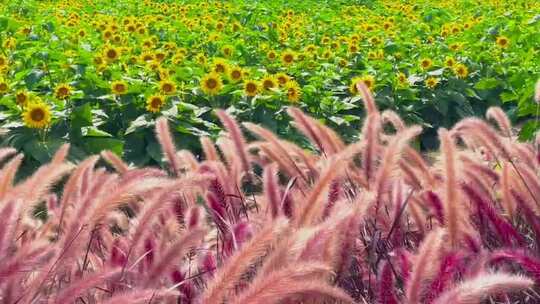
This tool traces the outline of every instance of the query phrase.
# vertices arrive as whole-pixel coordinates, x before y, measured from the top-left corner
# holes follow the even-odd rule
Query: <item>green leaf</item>
[[[89,127],[85,127],[81,128],[82,135],[86,137],[112,137],[112,135],[95,127],[91,126]]]
[[[99,137],[89,137],[84,139],[83,143],[82,143],[86,151],[92,154],[97,154],[104,150],[109,150],[120,156],[122,155],[124,143],[122,140],[113,138]]]
[[[501,101],[504,103],[511,101],[517,100],[518,98],[518,97],[515,93],[511,92],[504,92],[500,94]]]
[[[25,78],[25,82],[26,84],[28,89],[32,89],[45,75],[45,73],[41,70],[37,69],[33,69]]]
[[[537,120],[530,120],[524,124],[521,129],[519,133],[519,140],[523,141],[527,141],[533,139],[535,135],[535,134],[538,129],[540,125]]]
[[[42,164],[49,162],[56,151],[65,142],[59,139],[52,139],[48,141],[40,141],[35,138],[34,139],[24,144],[23,148],[24,152],[30,155]]]
[[[497,87],[500,83],[500,81],[494,78],[484,78],[475,84],[474,88],[481,90],[486,90],[491,89]]]

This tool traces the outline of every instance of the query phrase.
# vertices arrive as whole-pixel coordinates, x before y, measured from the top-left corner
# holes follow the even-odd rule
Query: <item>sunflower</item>
[[[454,68],[454,72],[458,78],[466,78],[468,75],[469,74],[467,66],[463,64],[459,64]]]
[[[126,82],[124,81],[113,81],[111,84],[111,90],[113,94],[117,95],[121,95],[126,94],[128,90],[128,86]]]
[[[435,88],[439,82],[439,79],[438,79],[434,77],[430,77],[425,80],[425,85],[431,89]]]
[[[366,75],[361,77],[356,77],[351,80],[351,83],[349,87],[349,91],[354,95],[356,95],[359,93],[357,88],[357,84],[362,81],[370,90],[373,89],[373,88],[375,84],[375,80],[373,76],[369,75]]]
[[[509,40],[508,38],[504,36],[501,36],[496,38],[496,44],[501,48],[507,48],[509,44]]]
[[[15,98],[18,105],[22,106],[26,106],[27,103],[29,99],[29,94],[25,91],[19,91],[15,94]]]
[[[149,62],[154,60],[154,54],[151,52],[145,51],[140,55],[141,61],[145,62]]]
[[[201,88],[203,92],[209,95],[217,95],[221,90],[223,85],[221,77],[218,73],[212,72],[211,72],[207,74],[201,79]]]
[[[146,108],[149,112],[156,113],[160,111],[162,107],[165,103],[165,97],[160,95],[153,95],[148,98],[146,102]]]
[[[176,84],[172,81],[168,79],[165,79],[159,82],[159,90],[160,90],[162,94],[169,95],[174,94],[176,91]]]
[[[449,48],[453,51],[457,51],[461,48],[461,44],[457,43],[454,43],[450,44]]]
[[[268,50],[267,57],[268,59],[273,61],[274,60],[276,59],[277,55],[275,51],[271,50],[269,52]]]
[[[456,62],[455,59],[451,57],[447,57],[445,60],[445,66],[449,68],[455,67],[454,66]]]
[[[270,91],[269,90],[277,87],[278,86],[278,82],[275,78],[275,77],[271,75],[267,75],[261,80],[261,84],[262,88],[266,91]]]
[[[420,63],[421,68],[425,70],[429,69],[433,64],[432,60],[428,58],[425,58],[421,60]]]
[[[284,52],[283,52],[281,56],[281,60],[284,65],[291,65],[294,61],[295,55],[293,51],[288,50]]]
[[[408,83],[408,79],[406,75],[404,73],[400,72],[397,76],[397,81],[400,86],[406,86],[410,83]]]
[[[237,82],[243,79],[243,72],[242,68],[235,66],[231,68],[230,68],[228,76],[229,80],[233,82]]]
[[[302,93],[299,85],[296,81],[292,80],[289,80],[284,86],[285,91],[287,95],[287,99],[292,102],[298,102],[300,99]]]
[[[28,104],[24,111],[22,115],[23,120],[25,125],[30,128],[39,128],[39,129],[47,127],[51,121],[51,115],[49,106],[42,102],[33,102]]]
[[[167,53],[161,50],[159,50],[154,53],[154,55],[155,59],[161,62],[162,61],[166,58],[167,54]]]
[[[107,61],[111,62],[116,60],[119,58],[120,54],[119,50],[116,47],[112,46],[106,46],[103,52],[103,56]]]
[[[221,74],[228,74],[229,66],[227,62],[225,60],[221,59],[218,58],[213,61],[212,70],[213,72]]]
[[[252,80],[248,80],[244,81],[244,91],[247,96],[255,96],[258,94],[259,90],[259,85],[256,81]]]
[[[7,82],[3,80],[0,80],[0,94],[3,94],[8,92],[9,88],[9,86]]]
[[[359,50],[358,46],[353,42],[351,41],[348,46],[348,52],[352,54],[354,54],[358,52]]]
[[[205,65],[207,61],[207,60],[206,56],[202,53],[200,53],[195,56],[195,60],[201,65]]]
[[[59,84],[55,89],[55,94],[56,98],[61,99],[65,99],[70,96],[72,91],[72,87],[70,85],[66,84]]]
[[[230,57],[233,55],[233,46],[229,45],[224,45],[221,49],[221,51],[225,57],[229,58]]]
[[[0,55],[0,68],[7,66],[8,62],[8,61],[7,57],[6,57],[2,55]]]
[[[286,84],[290,79],[290,77],[286,74],[282,72],[275,74],[275,77],[277,80],[280,86],[282,86]]]

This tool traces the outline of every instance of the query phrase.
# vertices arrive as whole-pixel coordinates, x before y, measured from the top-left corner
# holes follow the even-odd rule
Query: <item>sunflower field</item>
[[[336,130],[349,142],[356,138],[365,112],[355,84],[362,82],[373,91],[378,107],[395,111],[407,122],[421,125],[425,130],[416,142],[417,147],[427,151],[436,147],[437,127],[449,127],[464,117],[481,115],[491,106],[501,106],[519,129],[521,139],[531,139],[537,128],[538,105],[533,102],[534,85],[540,74],[540,2],[527,0],[371,1],[283,1],[226,1],[90,0],[50,1],[0,1],[0,136],[2,146],[11,146],[25,153],[25,167],[33,168],[50,160],[54,152],[65,142],[71,143],[70,158],[81,159],[107,148],[137,166],[160,164],[162,159],[153,131],[157,116],[168,116],[178,147],[200,152],[199,136],[217,137],[221,129],[213,109],[222,108],[239,119],[258,123],[289,140],[302,144],[302,138],[291,127],[285,108],[293,104]]]

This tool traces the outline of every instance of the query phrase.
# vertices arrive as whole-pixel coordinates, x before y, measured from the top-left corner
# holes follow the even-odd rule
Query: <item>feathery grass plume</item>
[[[235,184],[239,184],[243,176],[242,173],[245,171],[242,171],[242,160],[240,159],[240,155],[236,152],[236,148],[233,141],[229,137],[222,136],[218,138],[216,143],[223,156],[226,166],[228,179],[235,182]]]
[[[461,271],[464,264],[464,260],[465,256],[458,252],[450,252],[443,257],[439,267],[438,273],[435,276],[434,280],[430,284],[425,297],[425,302],[429,304],[433,302],[452,282],[455,275]]]
[[[157,301],[164,298],[171,298],[178,295],[178,293],[171,290],[161,289],[144,289],[142,290],[135,290],[117,294],[107,299],[102,301],[101,304],[109,304],[128,303],[132,304],[147,303],[154,303],[155,300],[157,304],[161,302]]]
[[[474,139],[471,141],[488,149],[493,156],[501,155],[504,160],[511,161],[512,157],[507,146],[507,142],[502,139],[493,128],[484,121],[478,118],[469,117],[462,120],[455,125],[452,130],[452,135],[456,134],[462,138]],[[471,142],[465,139],[466,144]]]
[[[504,244],[506,246],[513,246],[512,238],[518,245],[525,245],[525,240],[521,234],[494,209],[493,205],[485,201],[473,187],[467,184],[462,184],[462,188],[471,201],[477,206],[478,212],[487,217],[493,225],[498,236]]]
[[[417,170],[414,171],[422,173],[417,177],[422,179],[424,187],[432,187],[434,184],[434,179],[433,175],[430,171],[429,166],[420,154],[420,153],[410,146],[405,146],[403,153],[403,160],[412,167],[413,167]]]
[[[377,209],[384,193],[386,192],[388,183],[391,179],[391,175],[397,165],[398,165],[399,157],[404,148],[412,138],[418,135],[422,129],[418,126],[413,126],[402,131],[396,134],[385,150],[382,160],[382,164],[376,173],[375,186],[377,198]]]
[[[293,118],[295,127],[314,144],[319,151],[324,154],[325,153],[324,146],[315,126],[312,125],[306,117],[307,117],[300,109],[293,107],[288,107],[287,110],[288,115]]]
[[[264,154],[270,159],[279,165],[280,169],[284,171],[289,177],[294,178],[296,177],[298,171],[294,168],[298,168],[296,166],[292,167],[290,166],[284,155],[276,151],[275,150],[275,146],[269,143],[262,143],[258,146]],[[305,177],[297,180],[297,181],[302,189],[307,188],[307,180]],[[299,177],[303,177],[302,175]]]
[[[10,156],[16,153],[17,151],[16,149],[12,148],[0,148],[0,162],[5,161],[3,160]]]
[[[228,114],[222,110],[217,110],[216,113],[223,125],[227,131],[231,139],[234,144],[234,147],[240,159],[241,169],[245,174],[249,174],[251,167],[249,157],[247,153],[246,144],[240,128],[237,122]]]
[[[444,214],[444,207],[442,202],[439,196],[434,192],[430,190],[429,190],[423,193],[424,200],[427,204],[433,211],[432,211],[435,217],[441,225],[444,225],[445,221]]]
[[[59,304],[76,302],[77,298],[82,294],[89,291],[95,286],[102,284],[108,279],[120,273],[120,270],[116,269],[106,270],[96,272],[77,279],[66,286],[62,288],[61,292],[56,296],[55,303]]]
[[[534,211],[529,206],[527,202],[523,198],[520,194],[513,189],[510,189],[510,193],[512,197],[516,202],[516,210],[520,211],[519,213],[523,215],[531,228],[534,234],[534,238],[536,242],[536,249],[540,248],[540,219]]]
[[[265,196],[267,200],[269,209],[270,209],[270,214],[272,218],[276,218],[281,215],[281,195],[277,173],[275,166],[269,166],[265,167],[263,176],[264,190]]]
[[[0,200],[2,200],[5,196],[13,187],[13,182],[17,171],[21,163],[24,155],[20,154],[14,157],[1,168],[0,173]]]
[[[55,153],[53,156],[52,160],[51,158],[51,163],[55,164],[59,164],[64,162],[68,154],[70,146],[70,144],[63,144]]]
[[[18,212],[17,205],[14,200],[11,200],[0,203],[0,217],[3,223],[0,226],[0,259],[5,258],[10,252],[9,250],[15,240],[14,241],[14,236],[16,225],[16,219],[18,216]]]
[[[421,181],[411,165],[410,165],[402,159],[398,162],[399,167],[403,173],[404,174],[403,178],[404,178],[406,184],[417,190],[423,189],[422,185],[422,181]]]
[[[539,210],[540,208],[540,179],[537,174],[535,169],[531,168],[529,164],[514,163],[515,167],[514,168],[516,173],[519,172],[518,176],[521,177],[517,181],[518,184],[522,184],[525,188],[526,192],[536,204],[536,209]]]
[[[380,276],[378,283],[378,303],[383,304],[398,304],[399,302],[395,292],[394,280],[394,276],[392,271],[392,267],[389,261],[385,261],[381,267]]]
[[[73,166],[69,164],[54,164],[50,163],[41,167],[30,177],[23,182],[18,184],[11,189],[10,193],[7,194],[5,198],[16,197],[20,199],[26,209],[31,209],[38,203],[44,199],[44,197],[56,183],[73,169]]]
[[[135,220],[135,224],[131,228],[129,235],[131,240],[130,251],[136,249],[140,241],[145,238],[150,229],[152,223],[157,220],[157,215],[171,206],[166,201],[167,196],[169,196],[174,189],[179,188],[176,186],[182,184],[176,184],[176,185],[166,188],[158,192],[146,202],[142,209],[138,214]],[[191,179],[184,179],[183,187],[196,186],[198,181],[197,179],[189,180]]]
[[[202,239],[206,233],[206,230],[201,228],[197,228],[194,230],[189,230],[185,232],[181,237],[168,247],[164,253],[160,255],[159,259],[148,272],[146,284],[152,285],[157,284],[159,279],[168,269],[172,264],[183,256],[188,249],[192,247],[197,245]]]
[[[289,151],[283,146],[278,138],[271,132],[255,124],[249,123],[243,123],[244,127],[257,136],[262,139],[268,142],[273,147],[272,151],[274,151],[281,156],[280,158],[288,168],[293,168],[306,182],[307,178],[303,172],[299,169],[294,160],[291,156]],[[291,169],[289,169],[289,171],[294,171]]]
[[[108,150],[105,150],[100,153],[103,159],[105,159],[118,173],[122,174],[126,173],[129,169],[129,166],[120,158],[114,153]]]
[[[176,153],[176,149],[170,130],[167,118],[165,117],[161,117],[156,120],[156,126],[155,130],[158,141],[162,149],[163,154],[169,165],[173,175],[178,175],[180,172],[180,164],[177,158]]]
[[[510,121],[504,111],[499,107],[494,106],[489,108],[488,109],[486,113],[486,118],[494,120],[497,124],[498,128],[502,131],[503,135],[508,137],[510,138],[512,134]]]
[[[37,269],[44,264],[45,264],[54,251],[49,245],[42,242],[35,242],[30,246],[23,246],[17,250],[17,252],[10,256],[3,259],[2,264],[0,267],[0,285],[11,280],[17,280],[17,277],[25,274]]]
[[[408,209],[406,209],[410,214],[415,224],[414,228],[415,227],[422,236],[425,232],[426,222],[427,217],[425,212],[422,209],[422,204],[419,198],[415,194],[411,194],[410,200],[406,207]]]
[[[380,117],[378,113],[374,113],[367,116],[362,129],[362,140],[364,143],[364,148],[362,152],[361,158],[362,162],[362,168],[364,172],[366,181],[369,186],[371,186],[371,181],[373,177],[375,169],[375,163],[376,153],[379,147],[379,138],[378,138],[381,126],[380,123]]]
[[[205,160],[210,161],[219,161],[220,159],[218,152],[213,143],[208,137],[204,136],[200,138],[200,140],[201,144],[205,158]]]
[[[181,167],[181,171],[186,172],[195,172],[198,170],[199,162],[198,162],[196,157],[190,151],[186,150],[181,150],[176,153],[177,158],[183,166]]]
[[[344,165],[343,161],[340,159],[330,159],[324,170],[321,174],[318,181],[313,186],[311,191],[303,204],[303,208],[300,212],[295,222],[298,227],[313,225],[322,217],[324,209],[324,203],[322,200],[331,183],[337,176],[341,175]]]
[[[513,262],[518,264],[531,275],[532,275],[537,283],[540,283],[540,260],[524,250],[518,249],[502,249],[495,251],[490,254],[490,263],[498,264],[502,261]]]
[[[391,110],[386,110],[381,113],[381,117],[382,121],[383,124],[390,123],[393,128],[394,128],[396,132],[398,132],[406,128],[406,125],[396,112]]]
[[[514,292],[529,288],[533,286],[534,282],[530,279],[526,277],[518,275],[512,275],[504,273],[487,273],[465,281],[461,283],[452,289],[447,291],[437,298],[434,304],[474,304],[479,303],[488,296],[503,293]]]
[[[86,173],[94,167],[98,160],[98,156],[90,156],[79,164],[69,177],[64,187],[60,204],[61,208],[59,220],[59,231],[61,231],[65,212],[68,207],[72,204],[78,201],[81,195],[82,180]]]
[[[460,228],[461,230],[460,220],[463,219],[461,215],[462,207],[459,189],[457,173],[458,172],[455,146],[449,132],[445,129],[439,129],[438,133],[441,142],[442,162],[445,180],[444,181],[444,197],[443,202],[445,222],[445,226],[448,231],[449,240],[452,247],[458,247]]]
[[[245,244],[231,256],[230,256],[217,272],[213,280],[209,282],[206,289],[201,296],[201,304],[208,304],[221,303],[228,295],[231,289],[237,284],[239,279],[255,260],[265,255],[281,233],[285,230],[288,225],[288,220],[281,218],[269,223],[253,236],[253,238]]]
[[[294,299],[301,302],[306,296],[326,299],[344,303],[355,303],[350,297],[340,289],[333,287],[320,280],[321,275],[330,271],[327,265],[316,263],[299,263],[280,270],[267,273],[262,273],[254,279],[254,280],[245,291],[240,293],[230,304],[251,304],[278,303],[288,299]]]
[[[331,151],[330,149],[327,149],[333,153],[337,153],[345,148],[345,144],[335,131],[323,124],[317,121],[311,117],[308,117],[319,130],[323,137],[325,141],[323,142],[327,142],[329,147],[331,147]]]
[[[362,82],[357,82],[356,86],[362,97],[366,111],[367,116],[370,116],[371,114],[378,113],[378,109],[375,102],[374,98],[371,92],[367,86]]]
[[[413,264],[410,276],[406,283],[405,292],[407,303],[413,304],[414,303],[419,303],[422,295],[423,287],[424,282],[432,278],[438,266],[444,239],[446,232],[442,229],[439,228],[430,232],[423,240],[419,248]]]

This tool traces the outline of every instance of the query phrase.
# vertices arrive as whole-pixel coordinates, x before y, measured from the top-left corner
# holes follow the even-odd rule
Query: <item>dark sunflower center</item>
[[[220,64],[216,65],[216,69],[215,67],[216,72],[220,73],[224,72],[225,69],[223,65]]]
[[[167,83],[165,83],[162,88],[163,88],[163,91],[167,92],[171,92],[172,90],[173,89],[171,84]]]
[[[211,78],[206,81],[206,84],[209,89],[215,89],[217,86],[217,80],[212,78]]]
[[[59,87],[58,94],[61,96],[65,96],[69,94],[67,93],[69,93],[67,88],[63,87],[61,87],[60,89]]]
[[[112,59],[116,58],[117,54],[115,50],[108,50],[107,55],[107,57]]]
[[[257,88],[255,84],[251,83],[248,83],[246,87],[246,90],[250,93],[251,93],[255,92]]]
[[[162,103],[161,99],[156,97],[151,100],[151,106],[154,108],[158,108],[160,107]]]
[[[33,109],[30,114],[32,120],[38,122],[42,121],[44,119],[45,115],[44,111],[42,109],[36,108],[38,109]]]
[[[5,83],[0,83],[0,91],[4,91],[7,90],[7,84]]]
[[[272,88],[274,87],[274,83],[270,80],[265,80],[263,84],[266,89]]]
[[[16,98],[18,103],[24,103],[22,102],[26,101],[26,95],[22,94],[17,94]]]
[[[118,92],[124,92],[125,90],[125,85],[123,84],[116,84],[115,89]]]
[[[291,55],[285,55],[284,60],[287,62],[292,62],[293,60],[293,56]]]
[[[232,74],[233,78],[236,79],[240,78],[241,77],[241,73],[238,71],[233,71]]]

